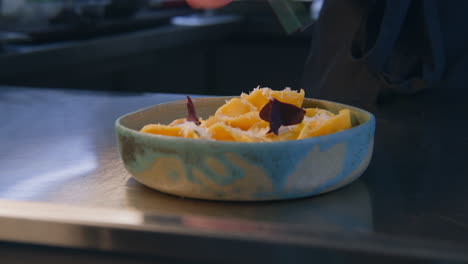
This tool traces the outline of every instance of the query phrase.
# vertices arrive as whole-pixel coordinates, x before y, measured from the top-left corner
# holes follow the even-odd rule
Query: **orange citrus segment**
[[[230,100],[216,111],[215,116],[220,116],[235,117],[255,110],[255,108],[252,104],[245,100],[240,98],[234,98]]]
[[[351,128],[351,113],[349,109],[341,110],[338,114],[334,114],[324,109],[314,108],[305,108],[306,113],[301,123],[293,126],[284,126],[280,127],[279,134],[267,133],[270,129],[269,122],[262,120],[259,113],[264,106],[268,103],[270,99],[275,98],[281,102],[294,105],[298,107],[302,107],[305,93],[304,90],[295,91],[288,88],[280,91],[275,91],[268,88],[257,88],[248,94],[242,93],[240,97],[231,99],[217,109],[214,115],[210,116],[206,120],[200,119],[201,124],[198,126],[192,122],[188,122],[186,118],[180,118],[175,120],[168,125],[156,124],[151,124],[144,127],[139,131],[143,132],[160,135],[191,138],[199,138],[226,141],[249,142],[262,142],[281,141],[302,139],[334,133],[342,130]]]
[[[314,121],[307,123],[299,134],[298,139],[301,139],[329,134],[337,132],[342,130],[351,128],[351,122],[350,111],[347,109],[339,111],[339,114],[327,120],[320,122],[320,120]]]
[[[244,94],[242,95],[243,97],[242,98],[254,105],[258,111],[262,109],[269,101],[271,90],[267,88],[263,88],[259,89],[255,89],[250,93],[248,95]]]
[[[313,117],[319,114],[321,115],[330,116],[334,116],[334,114],[326,110],[317,108],[305,108],[306,112],[305,116],[308,117]]]
[[[271,96],[284,103],[292,104],[298,107],[302,107],[303,102],[305,94],[304,90],[302,89],[298,92],[293,90],[287,89],[280,91],[273,91],[271,92]]]
[[[168,126],[173,126],[184,123],[185,121],[186,123],[186,118],[179,118],[181,119],[177,119],[170,123]]]
[[[298,107],[302,106],[305,95],[304,90],[296,91],[287,88],[281,91],[274,91],[268,88],[264,88],[258,89],[254,89],[249,95],[243,94],[242,93],[241,98],[248,101],[258,109],[256,110],[261,110],[269,101],[273,97],[280,101],[284,103],[292,104]]]
[[[139,132],[154,134],[168,136],[182,137],[191,138],[200,138],[200,137],[196,131],[192,129],[184,129],[183,127],[179,126],[170,126],[158,124],[151,124],[143,127]]]
[[[225,122],[232,127],[239,128],[243,130],[247,130],[257,123],[258,123],[262,121],[260,117],[258,112],[249,112],[236,117],[231,119],[227,119]]]
[[[215,116],[211,116],[206,120],[201,122],[200,128],[201,127],[207,128],[215,124],[222,122],[220,119]]]
[[[179,127],[162,125],[158,124],[152,124],[144,126],[140,131],[142,131],[141,132],[154,134],[170,136],[183,137],[182,129]]]
[[[223,124],[218,123],[213,125],[207,129],[208,133],[210,133],[212,138],[216,140],[231,141],[235,141],[236,139],[233,135],[231,129],[227,126]]]

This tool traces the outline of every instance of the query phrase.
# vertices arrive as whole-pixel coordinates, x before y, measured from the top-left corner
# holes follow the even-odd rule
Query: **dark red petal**
[[[304,118],[306,112],[305,110],[294,105],[290,104],[281,103],[280,101],[276,101],[281,105],[279,105],[281,117],[281,123],[284,127],[285,126],[293,125],[301,123]]]
[[[201,123],[198,117],[193,103],[190,97],[188,95],[187,97],[187,108],[188,112],[187,121],[193,122],[197,125],[200,125]]]
[[[260,118],[270,123],[270,129],[268,133],[273,133],[278,135],[280,126],[286,126],[293,125],[301,123],[303,119],[306,112],[305,110],[301,108],[291,104],[284,103],[280,101],[275,98],[273,98],[270,102],[263,107],[260,112]]]
[[[279,128],[281,127],[282,123],[282,117],[280,105],[279,105],[277,100],[273,99],[271,106],[270,117],[269,115],[270,129],[268,133],[274,132],[273,133],[276,135],[280,134],[279,133]]]
[[[272,105],[272,100],[270,100],[261,110],[259,113],[260,118],[265,121],[270,122],[270,116]]]

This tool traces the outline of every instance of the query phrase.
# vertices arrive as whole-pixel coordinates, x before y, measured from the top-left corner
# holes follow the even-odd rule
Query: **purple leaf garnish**
[[[188,95],[187,97],[187,105],[188,115],[186,119],[187,121],[194,122],[197,126],[201,124],[198,117],[193,103],[190,97]]]
[[[260,114],[261,119],[270,123],[270,130],[266,133],[273,133],[278,136],[280,126],[286,126],[293,125],[301,123],[303,119],[306,112],[305,110],[292,104],[284,103],[274,98],[261,109]]]

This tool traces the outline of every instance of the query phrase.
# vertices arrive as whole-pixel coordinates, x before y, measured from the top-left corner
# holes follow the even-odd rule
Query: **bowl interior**
[[[180,196],[214,200],[240,200],[244,201],[289,199],[317,194],[339,188],[360,176],[369,163],[372,152],[373,132],[375,123],[373,115],[361,109],[333,102],[306,98],[302,107],[318,107],[336,113],[343,109],[349,109],[352,114],[353,128],[337,133],[308,139],[265,143],[252,143],[187,139],[183,138],[158,136],[136,132],[146,125],[153,123],[167,124],[178,118],[185,118],[187,111],[186,100],[156,105],[121,117],[115,122],[121,156],[128,171],[140,182],[155,189]],[[217,109],[232,97],[214,97],[193,100],[199,117],[206,118],[214,114]]]
[[[186,99],[178,101],[160,104],[129,114],[119,119],[117,123],[132,130],[140,130],[144,125],[157,123],[164,124],[170,124],[173,120],[186,117],[187,112]],[[322,100],[306,98],[303,104],[303,108],[316,107],[328,110],[334,113],[338,113],[341,109],[350,109],[353,126],[357,126],[367,122],[373,118],[372,114],[364,110],[354,107],[338,103]],[[211,98],[192,99],[196,110],[199,116],[205,119],[214,114],[216,110],[228,100],[234,97],[213,97]]]

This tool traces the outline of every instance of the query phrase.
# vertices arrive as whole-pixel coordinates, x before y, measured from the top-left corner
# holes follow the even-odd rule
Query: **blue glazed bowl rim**
[[[353,111],[360,112],[367,116],[368,120],[365,122],[351,128],[330,134],[319,136],[296,140],[269,142],[243,142],[221,141],[202,139],[195,139],[152,134],[148,133],[144,133],[134,129],[125,126],[120,122],[127,117],[154,107],[173,104],[183,102],[187,100],[180,100],[167,102],[154,105],[137,110],[126,114],[116,119],[115,124],[116,130],[122,130],[136,137],[142,137],[151,140],[165,141],[169,143],[200,145],[222,146],[243,147],[274,146],[280,147],[283,146],[289,146],[297,144],[313,144],[337,140],[345,138],[349,138],[356,134],[369,129],[374,133],[375,122],[375,117],[372,113],[360,108],[344,104],[326,100],[311,98],[306,98],[303,100],[311,100],[317,102],[321,102],[336,105],[345,109],[349,109]],[[209,97],[193,99],[199,102],[203,100],[218,99],[229,99],[239,97],[237,96],[225,96],[223,97]]]

